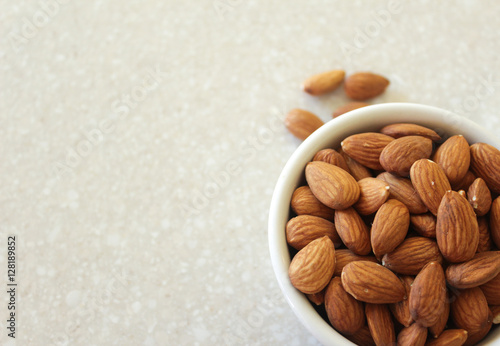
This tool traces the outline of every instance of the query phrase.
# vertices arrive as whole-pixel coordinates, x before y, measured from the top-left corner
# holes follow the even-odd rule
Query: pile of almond
[[[471,345],[483,339],[500,319],[500,185],[500,150],[484,143],[469,144],[462,135],[451,136],[445,142],[434,130],[414,124],[391,124],[376,132],[354,134],[344,139],[340,148],[320,150],[305,168],[306,185],[296,188],[290,204],[294,214],[286,226],[286,237],[293,257],[289,269],[289,276],[293,285],[310,299],[336,330],[358,345]]]

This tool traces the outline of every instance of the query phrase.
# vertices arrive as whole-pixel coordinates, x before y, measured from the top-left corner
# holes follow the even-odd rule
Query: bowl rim
[[[292,286],[288,276],[288,268],[290,260],[284,229],[289,217],[291,195],[302,179],[305,166],[318,150],[337,145],[347,136],[355,133],[379,130],[385,125],[396,123],[414,123],[433,128],[437,133],[444,133],[448,135],[461,134],[471,143],[480,141],[500,148],[500,141],[495,135],[479,125],[464,117],[447,110],[431,106],[412,103],[387,103],[363,107],[342,115],[329,121],[306,139],[292,154],[285,165],[276,183],[271,202],[268,223],[268,237],[270,254],[273,268],[281,290],[287,302],[304,326],[324,345],[355,345],[332,328],[316,311],[306,297]],[[500,327],[486,339],[480,344],[493,340],[500,340]]]

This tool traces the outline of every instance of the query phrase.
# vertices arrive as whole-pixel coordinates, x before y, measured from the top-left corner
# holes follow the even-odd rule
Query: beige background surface
[[[495,131],[499,131],[500,83],[498,49],[500,42],[500,4],[494,1],[420,2],[366,1],[251,1],[229,0],[187,1],[80,1],[74,0],[2,1],[0,11],[1,40],[0,45],[0,281],[6,286],[6,240],[9,233],[17,237],[18,268],[17,345],[317,345],[317,341],[299,323],[281,295],[270,264],[266,225],[271,194],[280,170],[299,143],[285,131],[282,120],[289,108],[303,107],[328,120],[333,109],[347,101],[341,91],[316,99],[300,92],[299,83],[310,74],[333,68],[344,68],[349,73],[366,69],[386,75],[392,82],[388,91],[373,103],[394,101],[424,103],[455,111]],[[0,293],[0,343],[15,344],[6,335],[7,293]]]

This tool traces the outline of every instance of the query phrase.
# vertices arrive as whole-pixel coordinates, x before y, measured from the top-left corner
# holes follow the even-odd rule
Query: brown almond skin
[[[354,334],[352,335],[346,335],[346,338],[350,340],[352,342],[357,345],[368,346],[375,346],[375,343],[371,335],[369,328],[366,325],[363,327]]]
[[[411,183],[410,179],[405,178],[393,175],[387,172],[383,172],[377,176],[377,179],[380,179],[386,182],[390,187],[390,197],[398,200],[407,206],[411,214],[421,214],[427,212],[428,210]]]
[[[378,263],[377,259],[373,256],[363,256],[357,255],[350,250],[346,249],[340,249],[335,251],[336,260],[336,264],[334,274],[334,276],[340,276],[344,267],[349,263],[357,261],[370,261],[376,263]]]
[[[367,323],[371,334],[376,345],[393,345],[396,341],[394,326],[392,319],[391,314],[386,304],[371,304],[367,303],[365,306],[365,311]]]
[[[389,189],[389,185],[382,180],[371,177],[365,178],[358,181],[360,189],[360,196],[358,200],[354,205],[354,208],[362,215],[367,215],[375,213],[387,200],[390,194]]]
[[[335,268],[335,249],[333,244],[328,235],[324,237],[314,240],[296,254],[291,261],[289,268],[289,275],[292,285],[300,291],[307,294],[312,294],[317,293],[324,289],[329,283]]]
[[[343,152],[343,150],[339,150],[340,153],[344,158],[347,165],[348,166],[352,176],[358,181],[365,178],[372,177],[373,175],[370,169],[364,166]]]
[[[500,193],[500,150],[486,143],[476,143],[470,146],[471,162],[471,169],[476,176],[485,180],[490,190],[498,194]]]
[[[412,215],[410,217],[410,223],[412,227],[416,232],[422,236],[430,238],[436,238],[436,217],[430,213],[424,213],[426,214]]]
[[[406,236],[408,231],[410,220],[410,215],[407,207],[399,201],[395,199],[390,199],[380,207],[375,216],[371,230],[371,242],[373,251],[376,256],[380,257],[389,252],[393,251],[396,247],[402,243]]]
[[[366,167],[377,170],[382,170],[383,168],[380,163],[379,158],[385,146],[395,139],[380,133],[370,132],[366,133],[362,133],[349,136],[341,142],[343,152]]]
[[[394,140],[387,145],[383,150],[380,156],[380,162],[382,166],[387,172],[399,175],[405,177],[409,176],[411,166],[416,161],[420,159],[428,159],[431,155],[433,147],[432,141],[427,138],[419,136],[406,136]]]
[[[440,141],[441,138],[435,131],[423,126],[418,125],[409,123],[398,123],[394,124],[391,124],[384,127],[379,132],[395,138],[400,138],[406,136],[420,136],[428,138],[434,141]]]
[[[405,299],[406,291],[404,286],[396,275],[386,268],[376,263],[365,261],[358,261],[347,264],[344,268],[341,275],[342,283],[345,290],[358,300],[369,303],[380,304],[396,303]]]
[[[314,161],[308,163],[305,170],[305,174],[306,180],[314,195],[320,202],[333,209],[345,209],[350,207],[358,200],[360,193],[359,186],[357,182],[351,175],[341,168],[321,161]]]
[[[409,300],[409,307],[410,313],[415,322],[424,327],[428,327],[436,324],[445,306],[446,298],[446,285],[444,272],[441,264],[434,262],[428,262],[416,277],[411,288]]]
[[[468,190],[467,194],[469,202],[473,208],[475,213],[479,216],[483,216],[487,214],[490,209],[492,201],[491,193],[487,186],[485,181],[481,178],[477,178],[471,185]]]
[[[473,288],[484,284],[496,277],[500,272],[500,251],[490,251],[486,252],[477,253],[474,258],[466,262],[450,265],[446,268],[446,281],[452,286],[460,289]],[[500,291],[500,286],[498,288]]]
[[[433,340],[431,339],[427,342],[426,346],[462,346],[466,341],[468,336],[468,332],[463,329],[448,329],[443,332],[438,338]]]
[[[357,109],[364,107],[371,105],[370,104],[363,102],[349,102],[349,103],[338,108],[333,112],[332,117],[335,118],[346,113],[351,111]]]
[[[428,238],[420,237],[407,238],[407,239],[393,251],[383,256],[382,260],[382,264],[386,267],[395,272],[404,275],[417,275],[426,264],[432,261],[442,263],[442,257],[439,251],[436,241]]]
[[[286,237],[289,245],[298,250],[303,248],[313,240],[320,238],[326,235],[331,239],[336,248],[342,245],[342,242],[337,232],[334,223],[327,220],[316,216],[308,215],[300,215],[289,220],[286,226]]]
[[[449,318],[450,310],[450,305],[449,292],[447,292],[446,300],[445,302],[445,306],[438,318],[437,322],[433,325],[428,327],[429,331],[429,334],[433,336],[434,338],[438,338],[445,329]]]
[[[306,294],[306,297],[313,303],[318,306],[324,304],[325,294],[325,289],[323,289],[323,290],[317,293],[313,294]]]
[[[326,206],[319,201],[314,195],[308,186],[301,186],[295,190],[292,196],[291,201],[291,207],[294,212],[298,215],[308,215],[317,216],[323,218],[327,220],[333,220],[334,216],[334,210]]]
[[[450,317],[457,327],[467,330],[469,334],[473,334],[484,328],[488,323],[489,308],[485,297],[480,288],[477,287],[463,290],[459,290],[456,294],[456,299],[451,304]]]
[[[490,209],[490,216],[489,221],[491,239],[498,249],[499,247],[500,249],[500,197],[497,197],[493,202]]]
[[[466,139],[461,135],[456,135],[449,138],[442,144],[437,149],[434,154],[433,159],[443,170],[451,184],[457,184],[465,177],[470,165],[470,154],[469,145]]]
[[[334,277],[329,284],[325,293],[325,307],[329,321],[336,330],[345,335],[351,335],[355,333],[364,326],[365,322],[364,306],[362,302],[358,301],[345,291],[342,285],[340,277]]]
[[[442,198],[444,196],[445,192],[451,190],[450,184],[443,170],[433,161],[426,159],[422,159],[415,162],[412,166],[410,172],[411,181],[415,189],[423,202],[432,214],[436,215]]]
[[[476,176],[469,170],[466,174],[464,178],[457,184],[453,184],[452,187],[453,190],[457,191],[462,190],[467,191],[470,186],[476,178]]]
[[[474,346],[478,344],[478,342],[485,338],[491,329],[492,325],[492,316],[490,316],[488,322],[485,327],[483,327],[480,331],[470,334],[469,335],[466,342],[465,341],[464,346]]]
[[[466,199],[454,191],[447,191],[443,197],[437,214],[436,231],[436,237],[439,248],[444,258],[449,262],[455,263],[467,261],[473,258],[476,252],[479,241],[479,230],[476,216],[471,206]]]
[[[311,134],[324,124],[322,120],[314,114],[305,110],[301,109],[292,109],[287,115],[285,119],[285,125],[289,131],[291,133],[296,137],[302,140],[304,140]]]
[[[401,324],[405,327],[408,327],[414,322],[409,310],[409,299],[405,299],[397,303],[389,304],[389,307],[395,319]],[[410,295],[411,286],[415,278],[411,276],[401,276],[400,279],[404,286],[406,291],[406,296],[409,297]]]
[[[371,251],[369,231],[367,226],[356,211],[352,208],[341,210],[336,210],[334,218],[337,231],[344,244],[353,252],[358,255],[368,255]]]
[[[383,93],[389,84],[389,80],[382,76],[373,73],[367,72],[359,72],[351,75],[346,79],[344,87],[345,92],[348,97],[354,100],[363,101],[377,96]]]
[[[403,328],[398,335],[397,342],[397,346],[424,346],[426,341],[428,332],[427,328],[421,326],[417,323],[415,323],[410,326]]]
[[[481,252],[490,251],[492,248],[492,241],[491,239],[489,225],[487,217],[478,217],[477,219],[478,223],[479,237],[479,241],[478,245],[477,252]]]
[[[342,70],[332,70],[313,75],[305,80],[303,84],[303,90],[308,93],[315,96],[324,94],[332,91],[338,88],[344,79],[346,73]]]
[[[346,162],[343,156],[335,150],[333,149],[324,149],[319,151],[318,151],[313,158],[313,161],[322,161],[339,167],[343,169],[347,172],[350,173],[349,167],[348,167]]]
[[[484,284],[479,287],[482,291],[489,305],[500,305],[500,274],[499,274],[491,280]]]

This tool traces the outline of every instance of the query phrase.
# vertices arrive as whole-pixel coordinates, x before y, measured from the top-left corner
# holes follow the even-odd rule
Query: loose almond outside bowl
[[[285,226],[290,216],[290,202],[293,191],[304,182],[304,170],[307,163],[312,160],[315,153],[321,149],[338,147],[344,138],[356,133],[379,130],[385,125],[404,122],[419,124],[433,129],[445,138],[452,135],[463,134],[470,144],[477,142],[485,142],[500,149],[500,140],[494,135],[465,117],[459,116],[449,111],[424,105],[403,103],[388,103],[365,107],[350,112],[330,121],[316,131],[300,145],[287,162],[277,182],[271,203],[268,228],[268,234],[271,258],[274,271],[281,289],[287,301],[296,315],[306,328],[324,345],[355,345],[332,328],[316,311],[304,294],[294,288],[291,283],[288,276],[288,268],[291,261],[285,235]],[[479,345],[491,344],[500,342],[500,328],[496,328]]]

